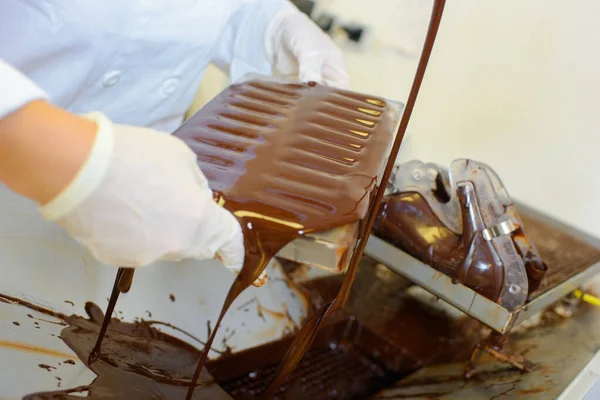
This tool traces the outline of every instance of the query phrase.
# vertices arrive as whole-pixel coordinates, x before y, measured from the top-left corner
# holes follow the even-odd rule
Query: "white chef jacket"
[[[0,118],[34,99],[46,97],[53,103],[75,113],[102,111],[115,123],[145,126],[169,132],[179,125],[197,90],[201,78],[208,64],[212,62],[228,72],[233,81],[248,73],[270,74],[272,68],[265,51],[265,33],[269,22],[278,12],[289,11],[295,7],[286,0],[0,0]]]

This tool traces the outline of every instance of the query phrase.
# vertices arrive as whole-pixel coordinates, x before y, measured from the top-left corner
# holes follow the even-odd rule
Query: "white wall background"
[[[499,172],[512,196],[600,237],[600,212],[597,207],[600,190],[598,155],[600,120],[598,94],[600,90],[600,26],[596,17],[600,14],[600,2],[589,0],[571,2],[560,0],[449,0],[439,37],[411,124],[412,157],[446,164],[457,157],[469,157],[487,162]],[[321,7],[339,11],[342,15],[372,25],[376,40],[362,52],[347,50],[349,69],[356,89],[401,99],[406,98],[417,58],[393,54],[383,44],[396,42],[410,49],[410,41],[421,43],[425,31],[408,23],[405,28],[395,22],[395,18],[423,23],[431,6],[431,1],[415,0],[321,0]]]
[[[512,196],[600,237],[600,211],[596,208],[600,197],[600,180],[598,176],[597,154],[600,141],[600,106],[597,98],[600,91],[600,3],[594,0],[571,2],[564,0],[449,0],[437,43],[410,127],[410,157],[447,164],[458,157],[469,157],[486,162],[498,171]],[[318,10],[333,11],[346,21],[357,21],[368,25],[371,29],[367,42],[358,47],[342,41],[353,86],[357,90],[400,100],[407,97],[425,31],[432,1],[420,0],[320,0]],[[204,82],[197,105],[201,105],[219,90],[227,80],[222,76],[210,71]]]

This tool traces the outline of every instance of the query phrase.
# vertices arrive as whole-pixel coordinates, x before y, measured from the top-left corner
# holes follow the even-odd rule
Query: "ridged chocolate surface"
[[[325,229],[364,217],[369,205],[368,190],[373,188],[390,145],[397,118],[383,100],[317,85],[282,84],[255,81],[232,86],[212,101],[174,133],[185,141],[197,154],[199,165],[209,181],[212,189],[225,199],[225,207],[239,214],[240,210],[257,211],[312,230]]]

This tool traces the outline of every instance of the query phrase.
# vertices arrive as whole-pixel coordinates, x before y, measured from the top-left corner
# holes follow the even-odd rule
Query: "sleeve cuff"
[[[40,207],[40,211],[44,218],[50,221],[54,221],[62,219],[90,196],[97,188],[107,173],[114,146],[114,134],[113,125],[107,117],[100,113],[94,112],[83,116],[96,122],[98,128],[95,140],[90,154],[86,162],[84,163],[71,183],[52,200],[45,205]]]

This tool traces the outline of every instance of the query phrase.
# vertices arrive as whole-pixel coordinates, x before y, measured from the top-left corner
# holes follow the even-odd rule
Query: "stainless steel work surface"
[[[520,333],[512,333],[509,337],[509,342],[516,352],[524,355],[536,365],[530,373],[523,373],[486,355],[482,356],[473,378],[468,381],[463,379],[464,363],[437,365],[424,368],[380,392],[371,399],[389,399],[422,400],[426,399],[463,400],[541,399],[546,400],[558,398],[577,377],[600,348],[600,309],[586,306],[570,319],[563,319],[555,315],[554,319]],[[571,395],[564,398],[581,400],[586,393],[575,396]]]

